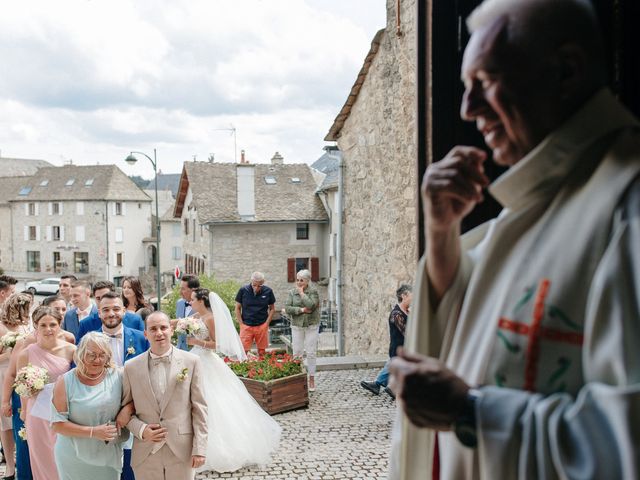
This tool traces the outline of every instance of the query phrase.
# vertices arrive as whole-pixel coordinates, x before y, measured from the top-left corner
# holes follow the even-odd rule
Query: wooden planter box
[[[248,391],[263,409],[271,415],[299,408],[308,406],[309,402],[308,394],[307,377],[306,373],[299,374],[270,381],[263,381],[239,377],[243,382]]]

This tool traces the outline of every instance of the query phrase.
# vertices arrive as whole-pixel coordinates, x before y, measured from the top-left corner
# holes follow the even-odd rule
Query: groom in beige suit
[[[125,364],[123,380],[124,396],[123,404],[133,401],[135,408],[135,414],[126,426],[135,436],[132,452],[131,464],[137,480],[190,480],[194,478],[194,468],[204,465],[207,440],[207,407],[203,392],[201,363],[197,356],[173,347],[170,342],[172,331],[169,318],[163,312],[153,312],[147,319],[144,333],[150,343],[150,350]]]

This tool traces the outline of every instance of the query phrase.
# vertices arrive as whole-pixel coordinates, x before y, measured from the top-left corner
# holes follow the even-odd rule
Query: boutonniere
[[[18,435],[23,441],[25,441],[27,440],[27,436],[26,429],[27,428],[23,427],[19,430]]]
[[[127,352],[128,355],[133,355],[137,352],[136,351],[133,345],[132,345],[128,347]]]
[[[177,376],[177,380],[180,382],[182,382],[187,379],[188,375],[188,368],[184,367],[181,371]]]

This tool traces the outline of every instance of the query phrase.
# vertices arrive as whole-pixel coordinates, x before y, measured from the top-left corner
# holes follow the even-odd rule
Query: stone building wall
[[[418,184],[415,162],[416,155],[415,34],[415,0],[401,0],[401,36],[396,35],[396,0],[387,0],[387,28],[380,40],[380,45],[356,100],[338,138],[338,145],[344,156],[344,219],[343,308],[345,323],[345,353],[381,353],[386,351],[389,339],[387,319],[391,308],[395,302],[394,292],[401,283],[412,282],[417,258],[416,216]]]
[[[323,248],[327,225],[314,223],[309,224],[309,240],[296,240],[296,223],[256,224],[215,225],[211,231],[213,239],[213,251],[212,262],[214,275],[221,280],[230,279],[246,285],[253,271],[261,271],[265,276],[265,284],[272,288],[276,297],[276,308],[283,308],[289,290],[296,285],[287,281],[287,258],[305,258],[318,257],[320,261],[320,277],[326,277],[326,267],[322,261],[324,257]],[[327,298],[326,287],[318,286],[321,301]]]

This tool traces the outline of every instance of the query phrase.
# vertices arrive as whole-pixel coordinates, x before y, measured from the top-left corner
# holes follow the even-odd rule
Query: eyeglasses
[[[99,353],[99,354],[92,352],[86,352],[85,356],[88,361],[96,361],[94,360],[99,359],[102,361],[106,361],[108,357],[109,356],[105,353]]]

